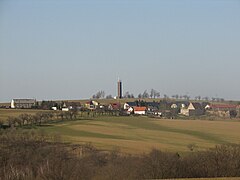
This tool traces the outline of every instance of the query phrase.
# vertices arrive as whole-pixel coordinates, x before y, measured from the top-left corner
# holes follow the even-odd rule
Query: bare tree
[[[130,94],[127,90],[127,93],[126,91],[123,97],[126,98],[130,98]]]
[[[140,92],[138,95],[138,98],[142,98],[142,94]]]
[[[150,97],[153,98],[154,96],[155,91],[156,90],[152,89],[150,91]]]
[[[123,97],[126,98],[134,98],[134,95],[131,93],[130,93],[127,91],[124,95]],[[140,96],[139,98],[141,98]]]
[[[204,97],[201,99],[208,101],[209,101],[209,97]]]
[[[29,120],[29,114],[21,114],[20,113],[19,118],[21,121],[22,126],[23,125],[28,124]]]
[[[148,94],[147,90],[145,90],[142,95],[142,98],[149,98],[149,94]]]
[[[112,95],[108,95],[107,94],[106,99],[113,99]]]
[[[160,92],[158,92],[155,94],[157,98],[160,98]]]
[[[168,97],[165,93],[164,95],[164,99],[167,99]]]
[[[160,92],[156,91],[158,90],[151,89],[150,91],[150,95],[148,95],[152,98],[160,97]]]
[[[201,96],[199,96],[201,95],[197,96],[196,95],[195,100],[199,100],[200,101],[201,100]]]
[[[102,91],[99,91],[91,97],[94,99],[98,99],[106,97],[105,96],[105,92],[101,90]]]

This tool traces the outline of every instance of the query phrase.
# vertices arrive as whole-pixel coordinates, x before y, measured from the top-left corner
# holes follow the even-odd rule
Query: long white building
[[[26,109],[31,108],[36,105],[36,99],[13,99],[11,102],[11,108],[22,108]]]

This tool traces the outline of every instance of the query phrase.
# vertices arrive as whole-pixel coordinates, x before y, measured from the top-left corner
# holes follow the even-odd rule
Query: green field
[[[240,122],[231,120],[219,121],[195,120],[173,120],[152,118],[139,116],[139,117],[121,117],[99,116],[101,117],[92,118],[80,117],[76,120],[66,120],[62,122],[53,123],[37,128],[53,134],[59,134],[65,142],[76,143],[91,143],[97,147],[105,150],[118,149],[122,152],[137,154],[150,151],[153,148],[157,148],[164,151],[181,152],[189,152],[188,144],[194,144],[197,146],[194,150],[204,150],[208,148],[213,147],[217,144],[228,143],[240,143]],[[41,111],[37,110],[20,110],[2,109],[0,112],[0,119],[5,120],[10,116],[17,116],[23,113],[34,114]]]
[[[108,150],[111,149],[119,149],[123,152],[136,154],[140,153],[147,152],[153,148],[157,148],[164,151],[181,152],[185,152],[190,151],[187,146],[190,144],[194,144],[197,146],[196,150],[202,150],[213,147],[217,144],[228,143],[240,143],[240,122],[218,121],[188,120],[171,120],[157,119],[145,117],[97,117],[99,118],[87,119],[81,119],[73,121],[66,121],[39,128],[51,133],[60,134],[63,138],[64,141],[74,143],[91,143],[99,148]]]

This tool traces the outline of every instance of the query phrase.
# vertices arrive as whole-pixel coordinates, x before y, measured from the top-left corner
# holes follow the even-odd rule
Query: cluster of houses
[[[81,105],[80,102],[59,102],[57,103],[52,101],[48,101],[42,102],[40,106],[35,99],[13,99],[11,103],[11,108],[28,108],[39,107],[43,109],[61,110],[64,111],[78,110],[80,111],[84,109],[87,110],[93,111],[97,110],[118,111],[122,114],[129,115],[133,114],[138,115],[148,115],[168,117],[173,117],[177,115],[192,116],[196,116],[209,115],[221,117],[240,117],[240,106],[233,104],[214,104],[207,102],[202,102],[180,101],[170,101],[162,100],[158,102],[152,101],[154,102],[147,102],[142,100],[138,100],[131,102],[126,102],[122,104],[118,102],[107,104],[100,104],[99,102],[92,100],[88,101]]]

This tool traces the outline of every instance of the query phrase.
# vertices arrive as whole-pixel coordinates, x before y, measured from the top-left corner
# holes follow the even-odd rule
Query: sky
[[[14,98],[35,98],[39,100],[74,99],[85,99],[90,97],[99,90],[104,90],[106,94],[117,95],[117,79],[121,79],[123,83],[123,90],[137,95],[145,90],[157,89],[163,98],[164,93],[170,96],[176,94],[183,95],[217,97],[232,100],[240,100],[240,0],[118,0],[4,0],[0,0],[0,102],[7,102]]]

